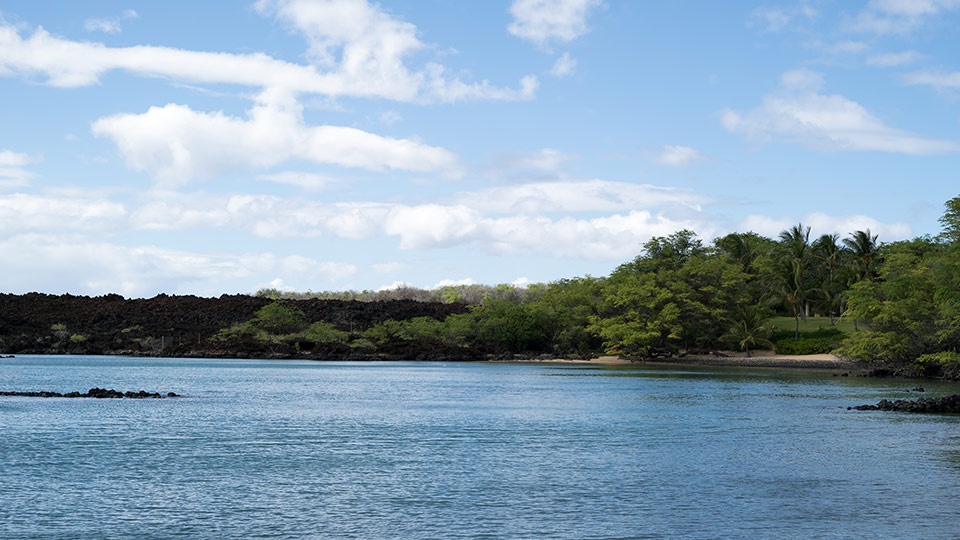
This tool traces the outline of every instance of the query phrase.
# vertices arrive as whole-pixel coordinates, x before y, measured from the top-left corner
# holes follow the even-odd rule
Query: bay
[[[654,366],[385,362],[368,363],[55,356],[25,356],[0,360],[0,390],[82,392],[94,387],[178,393],[178,398],[136,400],[0,397],[0,538],[14,538],[957,538],[960,526],[960,417],[846,410],[851,405],[960,392],[956,384],[885,379],[846,378],[816,371]]]

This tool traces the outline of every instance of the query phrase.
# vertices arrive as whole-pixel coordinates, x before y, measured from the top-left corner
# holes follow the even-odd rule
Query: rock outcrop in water
[[[122,392],[111,389],[105,389],[96,387],[91,389],[84,393],[76,392],[62,393],[50,391],[0,391],[0,396],[40,397],[49,398],[59,397],[62,398],[87,398],[110,399],[119,399],[123,398],[134,399],[161,399],[165,397],[179,397],[175,392],[169,392],[163,395],[158,392],[147,392],[143,390],[136,392],[130,391]]]
[[[862,405],[848,408],[848,410],[871,410],[904,412],[921,413],[960,413],[960,395],[957,394],[938,398],[922,398],[914,400],[882,400],[875,405]]]

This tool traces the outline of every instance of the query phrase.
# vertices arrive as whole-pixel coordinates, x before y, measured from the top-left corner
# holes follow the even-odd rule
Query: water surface
[[[84,391],[95,386],[122,390],[174,391],[184,397],[155,400],[115,400],[0,397],[0,538],[186,537],[527,538],[958,538],[960,517],[960,417],[846,410],[848,406],[920,395],[909,390],[922,383],[928,396],[960,392],[957,386],[916,381],[842,378],[819,372],[736,368],[612,367],[543,364],[375,363],[24,356],[0,361],[0,390]]]

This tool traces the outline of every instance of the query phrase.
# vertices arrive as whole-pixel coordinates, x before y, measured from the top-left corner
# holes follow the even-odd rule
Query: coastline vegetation
[[[646,242],[640,255],[601,278],[587,276],[525,287],[465,285],[426,290],[406,287],[374,292],[285,293],[267,288],[257,294],[280,301],[308,298],[325,298],[376,301],[399,298],[469,305],[469,311],[438,320],[384,321],[355,336],[338,334],[348,348],[402,350],[406,346],[468,350],[478,354],[540,354],[560,356],[615,354],[631,357],[661,357],[726,348],[748,351],[770,347],[780,354],[812,354],[833,352],[871,367],[905,375],[960,377],[960,199],[946,201],[941,234],[882,244],[869,229],[810,238],[810,228],[798,223],[773,239],[750,232],[729,234],[706,245],[693,231],[685,230]]]
[[[811,238],[810,228],[798,223],[771,239],[752,232],[729,234],[707,243],[689,229],[649,240],[636,258],[618,266],[606,277],[585,276],[526,286],[455,285],[432,290],[403,287],[383,291],[294,293],[265,288],[252,297],[241,295],[208,300],[160,295],[152,300],[125,300],[117,295],[100,296],[101,311],[80,317],[68,303],[78,297],[29,298],[48,317],[29,334],[24,321],[0,307],[0,352],[176,354],[185,356],[252,355],[338,359],[351,358],[472,359],[546,356],[574,358],[607,354],[635,358],[664,358],[734,349],[748,352],[769,348],[780,354],[833,353],[897,375],[960,378],[960,196],[946,202],[939,236],[883,243],[868,229]],[[118,314],[124,302],[139,305],[138,318]],[[178,312],[161,327],[155,323],[163,310]],[[91,330],[91,322],[100,324],[98,335]]]

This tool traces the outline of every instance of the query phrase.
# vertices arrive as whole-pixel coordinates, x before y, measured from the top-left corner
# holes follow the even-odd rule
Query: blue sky
[[[271,287],[294,291],[373,290],[402,284],[426,288],[459,283],[532,283],[586,275],[601,276],[636,256],[649,238],[691,228],[707,241],[727,233],[752,231],[772,237],[800,221],[817,235],[869,229],[886,242],[938,232],[943,203],[960,192],[960,0],[911,0],[763,2],[564,0],[368,2],[361,0],[297,0],[150,2],[6,0],[0,7],[0,291],[150,296],[160,293],[213,296]]]

